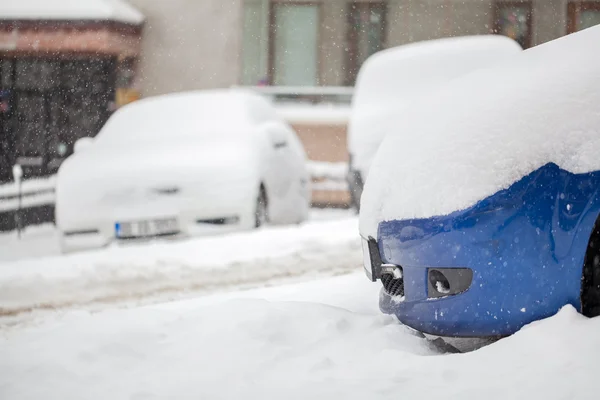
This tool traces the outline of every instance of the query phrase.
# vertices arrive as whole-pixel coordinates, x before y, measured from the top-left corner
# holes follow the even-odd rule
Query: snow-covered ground
[[[5,234],[0,238],[0,253],[6,261],[0,261],[0,317],[14,317],[33,310],[51,310],[103,303],[129,303],[155,297],[170,299],[238,288],[269,285],[276,281],[344,273],[360,269],[360,245],[357,232],[357,218],[347,211],[313,211],[311,221],[300,225],[264,228],[259,230],[209,237],[201,237],[178,241],[164,240],[110,247],[105,249],[68,255],[56,255],[56,233],[51,226],[32,228],[25,232],[22,240],[17,240],[15,233]],[[42,255],[34,258],[22,258],[27,255]]]
[[[62,314],[31,326],[23,326],[5,331],[0,337],[0,399],[164,399],[168,398],[199,399],[336,399],[413,399],[442,397],[452,399],[596,399],[598,395],[595,379],[600,350],[600,319],[587,320],[568,306],[555,317],[528,326],[514,336],[469,354],[444,354],[391,317],[382,315],[376,309],[378,285],[370,283],[358,272],[350,275],[279,287],[226,294],[130,309],[107,310],[97,313],[81,311]]]
[[[20,242],[13,233],[0,236],[0,309],[0,399],[232,399],[336,399],[412,399],[438,397],[453,399],[597,399],[595,378],[600,351],[600,318],[587,320],[569,306],[552,318],[529,325],[515,335],[471,353],[451,355],[402,325],[393,317],[380,314],[377,304],[380,285],[368,282],[361,270],[356,218],[346,211],[313,211],[311,221],[300,226],[270,227],[255,231],[173,242],[161,241],[122,246],[66,256],[55,255],[56,234],[51,225],[28,229]]]

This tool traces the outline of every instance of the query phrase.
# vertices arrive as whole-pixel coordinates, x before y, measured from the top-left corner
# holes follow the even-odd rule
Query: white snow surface
[[[9,20],[31,20],[35,19],[44,20],[106,20],[115,21],[138,25],[144,22],[144,16],[132,6],[125,1],[119,0],[5,0],[0,3],[0,19]]]
[[[59,236],[53,224],[47,223],[48,224],[34,225],[25,227],[19,239],[16,231],[4,232],[0,232],[0,265],[4,262],[26,258],[30,258],[60,254]]]
[[[95,313],[76,311],[0,333],[0,399],[116,399],[277,399],[413,399],[443,397],[447,399],[596,399],[598,395],[595,376],[600,349],[600,318],[587,319],[568,306],[552,318],[529,325],[513,336],[471,353],[463,354],[444,354],[389,316],[381,315],[375,306],[377,285],[369,283],[361,273],[305,283],[131,309],[111,310]]]
[[[600,115],[596,106],[600,101],[600,53],[593,50],[600,39],[600,27],[594,27],[522,52],[497,67],[478,71],[449,83],[427,99],[419,102],[400,117],[380,121],[381,127],[393,127],[381,146],[374,161],[362,198],[360,227],[362,235],[376,235],[378,222],[385,220],[432,217],[464,209],[510,185],[550,161],[574,173],[582,173],[600,169],[600,158],[596,155],[600,145]]]
[[[313,105],[307,104],[276,104],[277,113],[288,122],[294,124],[322,124],[343,125],[347,124],[350,117],[350,107],[344,105],[322,104]]]
[[[345,162],[329,162],[309,160],[307,164],[311,177],[319,179],[345,180],[348,172],[348,164]]]
[[[8,253],[0,256],[0,274],[0,316],[12,317],[32,310],[69,308],[97,303],[121,303],[156,296],[211,292],[238,286],[260,286],[271,280],[310,275],[341,273],[360,269],[361,258],[357,219],[344,214],[332,220],[315,220],[298,226],[280,227],[267,227],[261,230],[171,242],[167,240],[119,246],[114,245],[105,249],[70,255],[19,259],[15,251],[36,253],[17,243],[13,235],[0,235],[0,253]],[[24,240],[31,246],[39,246],[51,253],[56,251],[52,233],[47,228],[27,230]]]
[[[112,145],[116,142],[122,143],[126,140],[163,141],[171,141],[175,138],[180,139],[194,137],[205,139],[216,136],[228,135],[228,139],[235,140],[248,135],[245,129],[276,118],[274,109],[270,108],[271,102],[259,95],[245,89],[216,89],[212,90],[182,92],[150,97],[129,104],[119,109],[107,122],[98,135],[96,140],[97,144]]]
[[[431,93],[446,83],[475,70],[492,66],[502,62],[521,52],[521,48],[514,40],[498,35],[479,35],[440,39],[420,42],[388,49],[377,53],[370,57],[361,68],[357,80],[355,92],[352,102],[352,112],[348,129],[348,148],[353,157],[353,168],[362,172],[363,180],[367,178],[370,166],[379,146],[387,133],[396,131],[408,135],[415,135],[414,130],[404,131],[393,126],[383,130],[379,125],[379,121],[384,118],[392,118],[400,120],[408,117],[405,110],[417,100],[430,97]]]

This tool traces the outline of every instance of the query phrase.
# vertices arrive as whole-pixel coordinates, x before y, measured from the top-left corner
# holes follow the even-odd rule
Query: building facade
[[[79,3],[79,9],[71,2],[50,1],[45,9],[36,1],[22,0],[19,5],[9,4],[0,6],[0,183],[12,179],[11,166],[19,163],[23,168],[25,178],[50,175],[56,172],[61,162],[72,153],[75,141],[81,137],[95,136],[117,106],[120,91],[133,86],[133,73],[139,55],[143,16],[124,3],[112,2],[115,9],[96,7],[93,1]]]
[[[245,0],[244,17],[241,83],[249,85],[260,83],[279,85],[353,85],[359,67],[368,56],[381,49],[418,41],[455,36],[495,33],[511,36],[525,48],[537,45],[575,31],[600,23],[600,3],[594,1],[548,0],[503,1],[489,0],[352,0],[314,0],[309,2],[288,0]]]
[[[537,45],[584,28],[600,23],[600,1],[557,0],[326,0],[257,0],[128,0],[147,16],[139,74],[139,86],[144,96],[177,91],[241,85],[324,86],[344,86],[353,84],[360,66],[368,56],[379,50],[412,42],[452,36],[498,33],[512,37],[526,48]]]
[[[79,1],[49,0],[0,1],[0,231],[11,230],[16,227],[54,220],[54,180],[52,176],[65,158],[72,154],[75,142],[82,137],[95,136],[118,105],[132,100],[134,74],[141,47],[143,16],[129,5],[118,1],[92,0]],[[22,166],[25,181],[22,186],[13,184],[12,167],[15,163]]]

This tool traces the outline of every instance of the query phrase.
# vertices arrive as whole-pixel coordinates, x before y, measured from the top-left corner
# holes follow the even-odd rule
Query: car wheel
[[[269,220],[268,215],[268,202],[265,188],[261,185],[257,199],[256,203],[255,214],[255,227],[260,227],[266,224]]]
[[[582,281],[581,301],[582,305],[582,314],[588,317],[595,317],[600,315],[600,217],[596,222],[588,244],[584,262]]]

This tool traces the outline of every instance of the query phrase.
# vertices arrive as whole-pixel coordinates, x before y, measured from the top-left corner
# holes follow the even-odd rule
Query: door
[[[4,60],[0,59],[0,184],[12,180],[11,168],[13,164],[14,144],[14,140],[12,140],[11,117],[13,106],[12,86],[13,70],[11,60]]]
[[[312,4],[290,4],[276,3],[272,5],[271,23],[272,30],[271,39],[271,78],[272,84],[286,86],[316,86],[318,82],[318,54],[319,6]]]
[[[45,172],[46,159],[46,148],[47,134],[49,126],[49,120],[47,110],[47,98],[43,93],[35,92],[19,92],[16,97],[16,144],[15,148],[17,157],[15,162],[23,166],[25,174],[25,177],[41,175]]]
[[[347,53],[346,51],[346,85],[354,85],[357,76],[361,66],[368,57],[384,48],[386,23],[386,13],[387,7],[385,2],[369,2],[367,3],[357,2],[351,4],[348,16]]]
[[[14,120],[12,124],[14,145],[14,151],[17,158],[13,161],[23,166],[24,178],[46,174],[47,156],[47,144],[52,135],[48,104],[50,93],[59,87],[59,62],[54,60],[22,58],[14,60],[14,111],[12,116]]]
[[[0,60],[2,84],[0,98],[8,97],[8,111],[0,113],[0,145],[8,150],[9,157],[5,157],[4,164],[20,163],[23,167],[25,177],[41,176],[55,173],[64,159],[72,153],[75,141],[82,137],[94,137],[110,116],[114,93],[116,62],[115,58],[81,58],[71,59],[23,57]],[[7,108],[4,100],[0,107]]]

